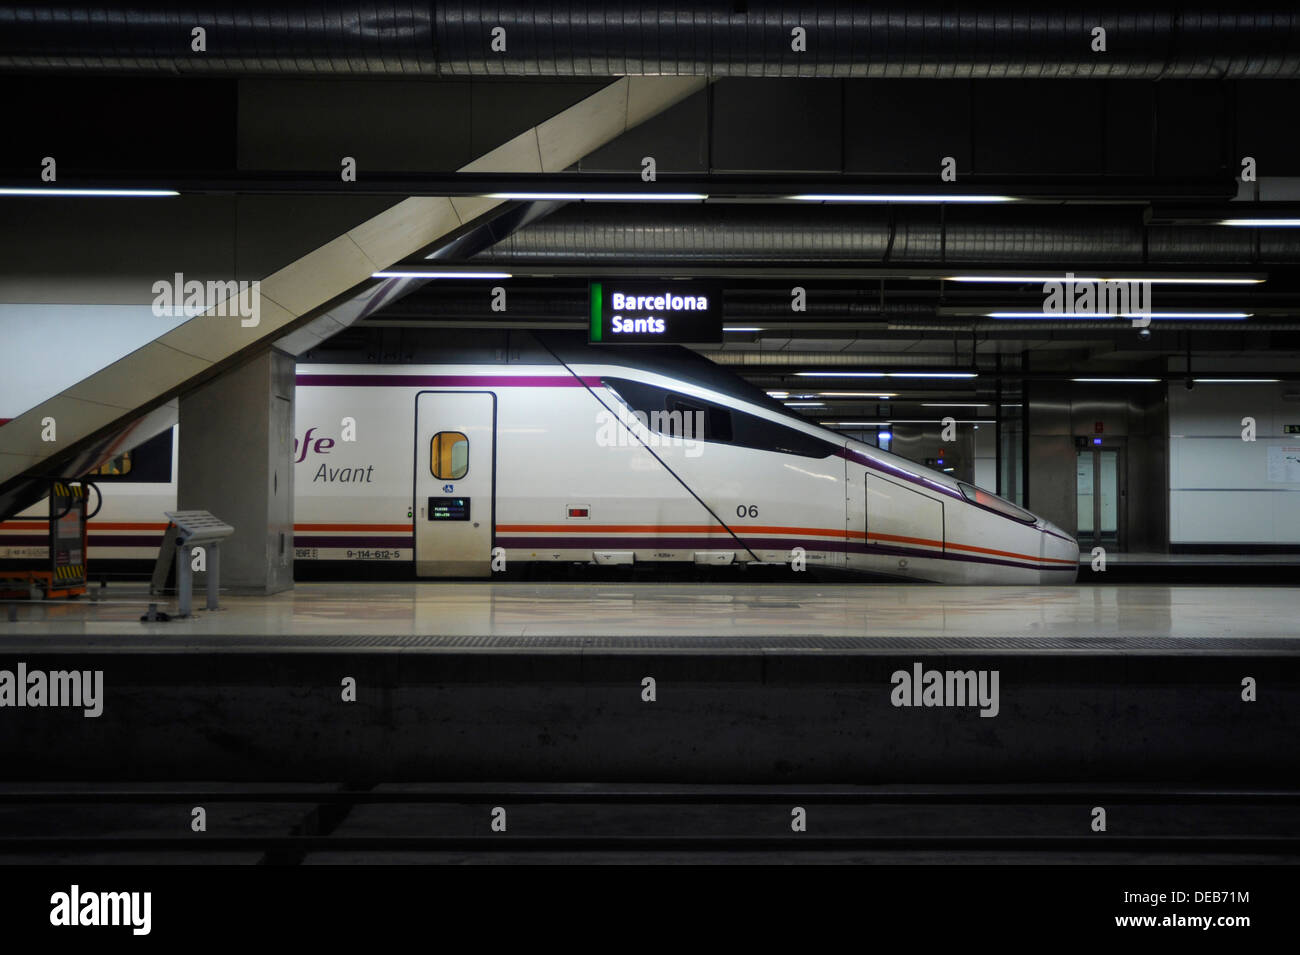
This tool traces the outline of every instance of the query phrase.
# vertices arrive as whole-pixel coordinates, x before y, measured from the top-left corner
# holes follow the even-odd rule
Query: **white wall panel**
[[[1283,384],[1249,384],[1227,385],[1199,384],[1192,390],[1170,388],[1170,543],[1207,543],[1300,544],[1300,482],[1281,482],[1268,480],[1269,447],[1300,445],[1300,435],[1283,435],[1284,424],[1300,424],[1300,402],[1283,400]],[[1255,441],[1242,441],[1242,418],[1255,418]]]

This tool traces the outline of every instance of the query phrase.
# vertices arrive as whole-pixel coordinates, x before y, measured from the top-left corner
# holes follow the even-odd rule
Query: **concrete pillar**
[[[180,398],[179,411],[178,509],[206,509],[236,529],[221,545],[220,589],[234,593],[269,594],[293,588],[293,458],[295,359],[286,353],[270,348]]]

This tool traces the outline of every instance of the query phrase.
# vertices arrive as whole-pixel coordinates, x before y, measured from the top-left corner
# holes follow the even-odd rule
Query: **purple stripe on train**
[[[582,378],[571,376],[519,376],[497,375],[488,376],[466,375],[298,374],[295,382],[300,386],[382,387],[562,387],[598,387],[602,384],[599,378]]]

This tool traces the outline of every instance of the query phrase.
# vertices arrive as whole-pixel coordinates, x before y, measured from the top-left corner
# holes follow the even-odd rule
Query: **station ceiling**
[[[832,355],[844,367],[980,368],[980,383],[912,390],[917,401],[982,393],[997,380],[1087,372],[1164,373],[1181,361],[1200,368],[1247,366],[1293,375],[1300,352],[1300,229],[1223,227],[1222,219],[1300,215],[1300,131],[1277,112],[1300,95],[1300,17],[1285,7],[1198,8],[1195,16],[1156,4],[1100,15],[1110,46],[1103,56],[1088,48],[1088,16],[1012,5],[925,9],[732,2],[626,6],[613,18],[597,4],[368,3],[237,7],[198,3],[120,19],[77,4],[15,4],[0,10],[0,75],[12,145],[0,160],[0,184],[27,181],[46,155],[59,155],[61,185],[165,185],[181,192],[175,212],[126,212],[89,201],[59,208],[5,200],[0,300],[43,294],[121,300],[128,285],[181,255],[189,269],[259,278],[410,196],[534,195],[501,204],[398,265],[511,273],[509,317],[491,312],[482,280],[433,280],[307,352],[308,357],[359,355],[382,361],[426,354],[452,329],[582,328],[588,276],[708,277],[723,283],[727,326],[723,344],[703,350],[773,391]],[[617,74],[707,75],[707,87],[556,172],[463,173],[465,164],[607,86]],[[1225,320],[1156,320],[1145,337],[1123,321],[1006,321],[989,315],[1040,306],[1043,278],[1065,273],[1253,280],[1253,284],[1157,285],[1156,311],[1245,313]],[[209,56],[176,50],[176,30],[192,21],[208,25]],[[946,202],[810,201],[795,195],[926,195]],[[547,199],[557,193],[636,192],[637,201]],[[801,54],[790,49],[790,30],[806,24],[811,42]],[[962,276],[1024,275],[1023,282],[961,283]],[[357,182],[339,180],[341,156],[357,160]],[[502,23],[509,40],[498,56],[486,38]],[[794,285],[808,290],[806,312],[788,308]],[[707,197],[686,203],[655,199],[666,191]],[[645,157],[655,159],[655,182],[641,177]]]

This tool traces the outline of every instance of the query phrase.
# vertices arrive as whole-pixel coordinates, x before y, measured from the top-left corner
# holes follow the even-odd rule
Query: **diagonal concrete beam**
[[[38,473],[40,463],[130,419],[136,412],[180,392],[219,364],[279,339],[314,311],[369,280],[372,273],[405,259],[501,204],[502,200],[479,197],[409,197],[261,280],[259,324],[252,328],[216,307],[186,322],[0,427],[0,487],[29,471]],[[703,89],[708,81],[703,77],[634,76],[622,78],[462,167],[464,172],[545,173],[561,171],[633,127]],[[56,419],[55,442],[41,440],[46,418]]]

